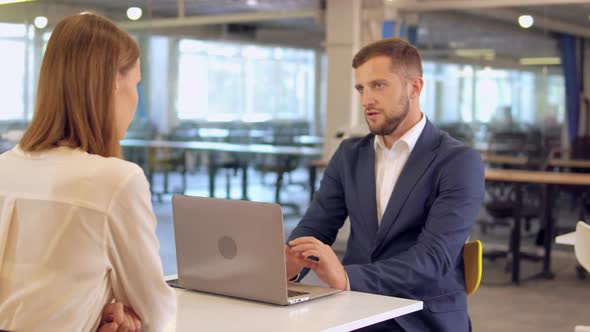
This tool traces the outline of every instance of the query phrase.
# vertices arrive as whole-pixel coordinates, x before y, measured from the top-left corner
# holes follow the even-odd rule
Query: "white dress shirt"
[[[401,172],[404,167],[420,136],[426,124],[426,117],[422,114],[420,121],[411,128],[391,146],[391,150],[386,147],[382,136],[376,135],[374,140],[375,156],[375,174],[378,221],[380,225],[384,213]]]
[[[132,307],[142,320],[142,331],[162,331],[168,320],[175,313],[176,301],[174,293],[164,281],[162,268],[158,252],[159,245],[155,234],[156,220],[152,210],[149,186],[142,171],[137,165],[115,158],[106,158],[67,147],[60,147],[37,153],[27,153],[16,147],[0,156],[0,329],[19,331],[96,331],[103,306],[114,299]]]

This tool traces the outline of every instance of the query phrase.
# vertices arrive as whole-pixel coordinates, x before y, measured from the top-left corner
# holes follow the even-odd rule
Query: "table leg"
[[[543,186],[544,219],[544,225],[545,229],[544,238],[544,244],[545,252],[543,265],[543,269],[542,273],[545,278],[550,279],[554,277],[551,271],[551,251],[553,242],[554,226],[554,221],[552,213],[552,200],[551,198],[554,191],[554,186],[547,184]]]
[[[208,152],[208,159],[209,191],[209,196],[211,197],[215,197],[215,179],[217,167],[216,166],[215,154],[212,152]]]
[[[514,230],[512,233],[511,249],[513,262],[512,263],[512,282],[517,285],[520,283],[520,253],[521,231],[521,212],[524,206],[523,203],[523,186],[517,183],[516,188],[516,204],[517,208],[514,214]]]
[[[245,161],[242,165],[242,200],[249,200],[248,197],[248,163],[246,162]]]
[[[315,192],[315,188],[317,173],[317,166],[313,165],[310,165],[309,168],[309,175],[310,195],[310,202],[313,201],[314,196]]]

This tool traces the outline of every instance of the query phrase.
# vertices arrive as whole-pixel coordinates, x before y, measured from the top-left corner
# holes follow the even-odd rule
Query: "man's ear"
[[[417,76],[412,78],[411,78],[408,85],[408,90],[409,88],[408,95],[411,98],[419,99],[424,83],[423,79],[421,77]]]

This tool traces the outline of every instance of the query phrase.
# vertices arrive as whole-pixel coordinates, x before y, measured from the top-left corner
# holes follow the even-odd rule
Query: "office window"
[[[2,102],[2,110],[0,113],[0,121],[23,120],[25,113],[25,90],[26,40],[27,32],[25,24],[0,23],[0,50],[2,50],[2,61],[0,61],[0,92],[0,99]]]
[[[217,120],[280,119],[297,119],[312,120],[314,115],[314,104],[315,75],[314,52],[310,50],[220,42],[201,41],[185,39],[179,42],[177,115],[180,120],[213,119]]]
[[[565,88],[563,75],[555,68],[551,71],[545,70],[537,70],[507,69],[456,64],[431,61],[425,61],[423,67],[425,84],[421,97],[421,106],[424,113],[432,120],[438,123],[449,123],[458,122],[487,124],[492,123],[509,121],[542,126],[559,124],[563,124],[565,113]]]

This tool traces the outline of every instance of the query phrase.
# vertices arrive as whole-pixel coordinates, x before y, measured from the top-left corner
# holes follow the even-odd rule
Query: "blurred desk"
[[[487,152],[483,152],[481,155],[483,161],[488,163],[497,164],[517,166],[525,166],[529,162],[529,158],[522,156],[514,156],[500,155]]]
[[[514,145],[506,143],[497,143],[493,144],[493,148],[489,142],[485,141],[478,141],[473,144],[473,148],[478,151],[481,152],[499,153],[503,152],[514,153]],[[538,147],[537,145],[530,143],[524,144],[524,151],[520,151],[522,152],[535,151]]]
[[[125,146],[155,148],[168,148],[190,150],[217,151],[242,153],[251,154],[264,154],[287,155],[307,156],[314,157],[322,154],[322,149],[309,147],[283,146],[259,144],[238,144],[219,142],[189,141],[176,141],[154,140],[125,139],[121,141],[121,146]]]
[[[552,158],[547,161],[547,166],[553,167],[568,168],[589,168],[590,170],[590,160],[584,159],[579,159],[559,158]]]
[[[215,140],[223,140],[227,139],[230,135],[230,131],[229,129],[217,128],[199,128],[198,131],[198,136],[202,139],[206,140],[210,139]]]
[[[530,160],[526,157],[517,157],[513,156],[499,155],[485,152],[481,153],[482,161],[489,163],[516,166],[525,166]],[[309,170],[310,200],[312,200],[316,190],[315,186],[317,177],[318,168],[324,168],[328,166],[329,160],[319,159],[310,162],[308,166]]]
[[[543,215],[545,231],[544,246],[545,250],[543,268],[541,275],[546,278],[552,278],[550,262],[554,228],[552,213],[552,198],[551,200],[552,185],[590,185],[590,174],[574,173],[564,172],[560,173],[541,171],[507,170],[505,169],[485,169],[485,181],[511,182],[520,186],[516,191],[516,204],[521,207],[523,206],[522,199],[522,190],[521,185],[528,183],[544,184],[543,197],[543,205],[544,211]],[[515,215],[514,235],[511,248],[513,256],[512,273],[512,282],[516,284],[520,282],[519,268],[520,258],[520,233],[521,219],[520,215]],[[517,214],[523,209],[519,208]]]
[[[317,299],[288,306],[281,306],[180,289],[175,289],[177,297],[177,313],[175,321],[171,322],[165,331],[169,332],[202,331],[249,331],[268,332],[283,331],[287,332],[316,331],[350,331],[421,310],[424,304],[420,301],[349,291],[343,292]]]
[[[294,142],[297,144],[305,146],[319,146],[323,145],[324,141],[323,137],[318,136],[306,135],[300,135],[298,136],[294,136]]]
[[[120,142],[122,147],[140,147],[156,149],[159,148],[165,148],[185,150],[197,150],[204,151],[210,154],[218,152],[231,152],[243,154],[263,154],[293,156],[312,157],[320,157],[323,151],[321,148],[289,146],[282,146],[259,144],[238,144],[218,142],[190,141],[141,140],[135,139],[125,139]],[[211,197],[214,197],[215,189],[215,177],[217,170],[213,162],[209,164],[209,192]],[[247,163],[242,171],[242,199],[247,199]]]
[[[575,245],[575,241],[576,235],[575,237],[576,231],[564,234],[557,236],[555,240],[557,244],[571,245]]]

